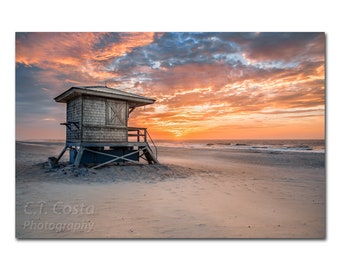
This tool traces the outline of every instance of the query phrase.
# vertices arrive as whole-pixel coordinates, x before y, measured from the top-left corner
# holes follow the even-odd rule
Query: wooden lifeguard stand
[[[57,158],[58,162],[68,148],[71,155],[69,161],[77,167],[82,164],[92,164],[94,169],[110,163],[121,163],[126,162],[139,163],[141,157],[150,164],[158,164],[156,146],[145,128],[128,127],[128,118],[130,113],[137,107],[153,104],[156,100],[104,86],[83,86],[81,87],[73,87],[56,97],[55,102],[67,103],[66,122],[60,124],[66,126],[66,143],[64,148]]]

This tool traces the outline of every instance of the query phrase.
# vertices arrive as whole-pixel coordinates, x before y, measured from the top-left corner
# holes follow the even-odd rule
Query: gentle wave
[[[186,141],[182,142],[166,141],[158,141],[156,146],[171,147],[177,147],[197,149],[207,149],[244,150],[266,152],[292,152],[325,153],[325,144],[323,140],[282,140],[258,141],[253,141],[199,141]]]

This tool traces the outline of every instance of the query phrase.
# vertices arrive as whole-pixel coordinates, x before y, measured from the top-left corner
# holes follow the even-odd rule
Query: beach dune
[[[159,147],[159,159],[161,165],[108,166],[97,170],[82,168],[76,169],[66,163],[67,154],[62,161],[63,166],[57,169],[49,169],[46,162],[48,157],[57,155],[64,144],[57,142],[16,142],[16,238],[23,238],[325,238],[325,174],[324,153],[306,152],[281,152],[238,150]]]

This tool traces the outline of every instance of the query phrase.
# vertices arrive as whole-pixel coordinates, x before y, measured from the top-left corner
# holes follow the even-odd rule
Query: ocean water
[[[267,151],[272,152],[293,152],[316,153],[325,153],[325,140],[187,140],[183,141],[161,140],[155,140],[156,146],[171,147],[178,147],[195,149],[212,149],[239,150],[258,151],[263,152]],[[26,140],[25,143],[26,145],[30,144],[33,145],[38,146],[40,142],[48,143],[55,145],[63,145],[65,140]]]
[[[325,153],[325,140],[196,140],[178,141],[160,140],[155,142],[157,146],[170,147],[196,148],[199,149],[221,149],[258,151],[263,152],[267,151],[274,152],[272,151],[285,152],[294,152],[317,153]]]

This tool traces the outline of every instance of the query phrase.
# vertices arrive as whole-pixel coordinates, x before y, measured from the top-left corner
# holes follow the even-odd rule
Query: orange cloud
[[[154,37],[154,33],[122,33],[116,42],[109,44],[109,46],[94,48],[107,33],[45,33],[18,33],[19,38],[16,39],[16,62],[28,65],[35,65],[44,68],[55,68],[51,65],[70,66],[77,66],[81,63],[83,64],[89,61],[101,61],[111,59],[125,54],[129,52],[135,47],[144,46],[151,43]]]
[[[78,81],[83,83],[98,84],[99,81],[111,80],[119,76],[119,72],[109,71],[106,66],[107,61],[131,52],[136,47],[148,45],[153,41],[154,33],[18,33],[16,41],[16,63],[40,68],[38,79],[46,78],[51,85],[54,79],[58,85],[62,86],[61,76],[64,75],[64,81],[69,81],[69,77],[74,81]],[[102,40],[109,37],[116,40],[108,44],[101,44]],[[62,88],[55,89],[55,93],[62,90]]]
[[[111,59],[125,54],[131,52],[134,48],[144,46],[150,44],[154,39],[154,33],[149,32],[145,33],[137,33],[139,32],[134,33],[130,32],[131,33],[121,33],[119,43],[114,43],[107,46],[102,49],[97,50],[94,54],[90,52],[90,54],[85,56],[87,56],[94,60],[102,61]]]
[[[288,138],[288,134],[293,134],[295,130],[300,130],[300,138],[324,138],[324,132],[323,121],[324,117],[324,104],[325,98],[323,63],[311,66],[306,64],[300,68],[289,70],[280,70],[264,75],[258,74],[251,70],[240,73],[233,77],[229,72],[231,68],[218,65],[185,65],[169,70],[156,71],[155,79],[147,85],[149,95],[156,93],[158,98],[153,110],[140,111],[133,121],[134,125],[146,125],[153,129],[160,136],[179,138],[199,138],[212,136],[216,138],[237,138],[236,133],[245,138]],[[307,127],[311,121],[316,123],[311,127]],[[148,119],[147,123],[141,119]],[[216,132],[210,132],[217,128]],[[230,122],[228,126],[223,125]],[[164,133],[165,129],[169,133]]]

